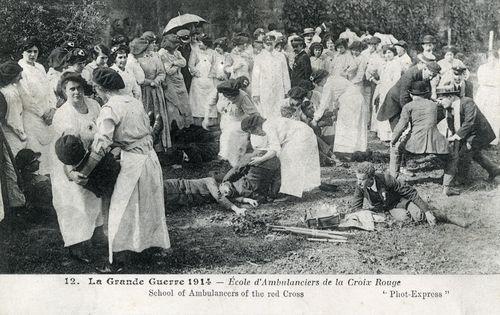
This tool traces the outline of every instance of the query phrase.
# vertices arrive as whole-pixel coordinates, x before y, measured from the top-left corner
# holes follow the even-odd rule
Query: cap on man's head
[[[312,28],[305,28],[302,35],[304,36],[310,34],[314,34],[315,32],[316,31]]]
[[[432,73],[436,75],[437,74],[441,71],[441,67],[440,66],[437,62],[433,61],[426,64],[427,69],[431,71]]]
[[[18,170],[23,170],[29,165],[41,157],[41,153],[37,152],[32,151],[34,150],[28,149],[21,149],[17,154],[14,161],[15,165]]]
[[[418,96],[425,95],[429,93],[430,93],[429,83],[424,81],[415,81],[411,83],[411,88],[408,92],[413,95]]]
[[[80,138],[74,135],[63,135],[55,142],[55,152],[58,158],[63,164],[68,165],[76,165],[85,157],[86,151],[84,147],[83,143]]]
[[[432,43],[432,44],[436,43],[436,40],[434,36],[430,35],[426,35],[422,37],[421,44],[425,44]]]
[[[458,74],[463,74],[467,69],[467,68],[464,63],[460,60],[457,59],[453,61],[452,65],[452,69],[454,73],[455,74],[460,75]]]

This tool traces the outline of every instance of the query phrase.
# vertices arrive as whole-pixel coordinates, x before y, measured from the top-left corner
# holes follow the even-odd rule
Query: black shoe
[[[69,251],[69,257],[74,260],[83,263],[88,264],[92,261],[91,259],[83,250],[79,249],[74,249],[70,248]]]
[[[124,265],[121,263],[112,263],[114,264],[105,263],[104,265],[96,267],[95,270],[100,273],[103,274],[114,274],[122,272],[124,269]]]

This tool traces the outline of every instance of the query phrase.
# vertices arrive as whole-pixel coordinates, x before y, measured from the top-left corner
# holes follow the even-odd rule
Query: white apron
[[[211,51],[205,51],[197,50],[197,63],[195,67],[200,73],[200,77],[193,77],[189,94],[189,101],[193,117],[204,117],[206,110],[207,105],[207,101],[215,89],[214,80],[209,77],[210,70],[212,66],[212,62],[213,58]]]
[[[121,150],[121,169],[116,182],[109,209],[108,229],[109,249],[109,262],[113,263],[113,252],[128,250],[139,252],[151,247],[170,248],[170,242],[165,220],[163,188],[161,169],[156,153],[152,150],[147,154],[134,153]]]
[[[365,152],[367,149],[367,130],[365,98],[361,92],[361,87],[352,85],[345,91],[339,99],[340,108],[339,109],[336,127],[333,152],[353,153],[357,151]]]

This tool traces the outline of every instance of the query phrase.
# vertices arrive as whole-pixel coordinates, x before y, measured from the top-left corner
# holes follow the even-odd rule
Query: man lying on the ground
[[[432,226],[435,225],[436,220],[428,205],[418,194],[416,189],[396,179],[392,176],[388,174],[375,173],[375,169],[373,164],[369,162],[363,162],[358,167],[356,171],[357,182],[352,205],[354,210],[362,210],[364,198],[368,200],[369,209],[375,212],[383,212],[388,211],[396,221],[402,221],[411,220],[418,222],[425,220]]]
[[[255,152],[244,155],[238,164],[227,172],[219,188],[223,196],[229,197],[238,196],[255,199],[260,203],[264,203],[276,199],[280,186],[280,162],[278,158],[274,157],[258,165],[250,165],[248,164],[253,156],[263,154],[263,151],[253,151]]]
[[[215,203],[216,202],[225,208],[233,211],[239,215],[244,215],[246,210],[236,205],[220,192],[218,182],[213,177],[205,177],[207,178],[195,179],[164,179],[164,185],[165,199],[166,207],[170,209],[185,206],[195,206],[205,204]],[[231,199],[238,202],[249,204],[254,207],[258,206],[258,202],[253,199],[236,196]]]

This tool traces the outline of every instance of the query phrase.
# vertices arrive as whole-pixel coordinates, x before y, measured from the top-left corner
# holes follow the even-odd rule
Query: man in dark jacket
[[[293,87],[298,85],[301,80],[309,80],[312,73],[310,58],[305,49],[306,46],[303,37],[295,37],[291,42],[292,47],[294,51],[295,55],[294,63],[293,63],[290,76],[291,76],[291,86]]]
[[[368,201],[369,209],[376,212],[381,212],[388,211],[397,221],[403,221],[411,219],[417,222],[425,220],[431,225],[435,225],[435,218],[428,205],[418,194],[416,189],[396,179],[388,174],[375,173],[375,169],[372,163],[368,162],[363,162],[358,167],[356,171],[357,183],[353,198],[352,209],[357,210],[362,209],[364,198]]]
[[[441,68],[436,62],[431,62],[425,63],[425,59],[420,61],[417,65],[411,67],[407,70],[393,87],[388,92],[383,104],[381,106],[377,115],[377,120],[382,121],[389,120],[392,131],[398,123],[401,111],[404,105],[412,101],[409,91],[410,91],[412,82],[419,81],[424,81],[428,83],[429,90],[431,89],[430,82],[439,72]]]
[[[475,161],[488,172],[490,181],[500,174],[500,168],[484,156],[481,151],[488,146],[491,141],[495,139],[495,135],[489,123],[472,99],[468,97],[460,97],[460,91],[452,87],[437,88],[438,101],[445,110],[445,115],[451,136],[447,140],[453,143],[453,149],[458,155],[462,164],[461,171],[466,177],[471,160]],[[458,170],[459,160],[457,159],[454,166]]]

